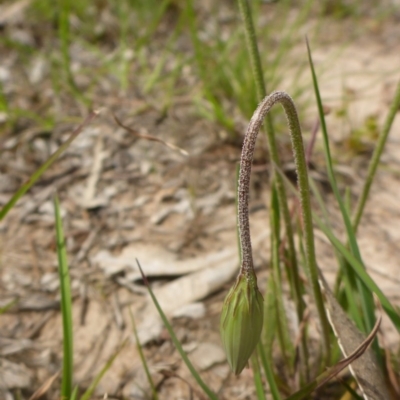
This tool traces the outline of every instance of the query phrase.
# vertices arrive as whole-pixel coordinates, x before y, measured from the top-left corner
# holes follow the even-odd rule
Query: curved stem
[[[266,115],[276,103],[280,103],[283,107],[287,117],[297,173],[305,241],[307,268],[313,291],[314,297],[322,327],[322,333],[325,351],[328,359],[330,354],[329,343],[329,327],[318,280],[318,267],[316,261],[312,220],[307,168],[300,125],[296,109],[293,101],[289,95],[284,92],[275,92],[264,98],[254,113],[246,132],[242,150],[238,189],[238,214],[239,232],[242,255],[242,262],[240,272],[250,280],[255,276],[254,272],[248,210],[251,170],[257,136]]]
[[[278,197],[286,232],[286,236],[288,241],[288,267],[287,271],[297,310],[298,319],[302,321],[305,308],[303,299],[301,293],[301,284],[298,278],[298,265],[293,237],[292,223],[287,201],[286,193],[282,178],[279,174],[273,174],[272,185],[275,185],[278,193]],[[258,100],[261,101],[266,95],[266,90],[259,51],[257,44],[257,40],[249,0],[238,0],[239,7],[243,22],[246,42],[249,53],[249,57],[252,68],[256,86]],[[267,115],[266,122],[266,130],[270,157],[273,164],[280,165],[277,146],[275,138],[274,127],[271,115]],[[307,349],[304,343],[302,347],[303,360],[307,360]]]

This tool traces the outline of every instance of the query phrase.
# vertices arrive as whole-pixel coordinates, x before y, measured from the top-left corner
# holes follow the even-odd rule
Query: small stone
[[[202,371],[208,369],[214,365],[225,361],[226,357],[224,352],[222,348],[216,344],[210,343],[201,343],[191,354],[191,359],[196,366]]]

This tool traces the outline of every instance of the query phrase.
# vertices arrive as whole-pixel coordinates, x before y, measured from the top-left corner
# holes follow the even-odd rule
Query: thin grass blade
[[[307,40],[307,48],[314,89],[317,102],[323,137],[325,158],[326,158],[327,170],[330,183],[341,212],[346,229],[348,239],[351,251],[362,266],[363,264],[361,255],[351,221],[343,200],[340,194],[333,169],[333,165],[329,146],[329,142],[326,124],[318,82],[312,58],[310,47]],[[360,279],[355,278],[356,288],[352,288],[357,290],[360,298],[361,306],[363,313],[363,331],[371,331],[375,323],[374,304],[372,293],[368,290]],[[375,341],[374,346],[377,355],[379,355],[379,350],[378,343]],[[352,272],[347,271],[350,282],[353,279]]]
[[[332,244],[344,257],[357,275],[371,292],[375,293],[380,301],[384,310],[391,320],[398,331],[400,332],[400,316],[399,314],[385,295],[365,270],[364,267],[346,247],[341,243],[327,226],[323,224],[319,217],[314,213],[314,218],[318,226],[325,234]]]
[[[270,279],[274,280],[274,292],[276,304],[276,309],[275,307],[278,337],[283,357],[285,360],[287,372],[293,373],[293,367],[296,354],[295,349],[291,340],[289,330],[287,318],[283,300],[282,278],[281,275],[279,255],[281,242],[280,241],[280,220],[278,196],[276,188],[272,188],[271,195],[270,220],[271,228],[271,245],[272,255],[271,257],[272,271]]]
[[[75,386],[71,396],[70,400],[77,400],[78,392],[78,386]]]
[[[383,308],[399,332],[400,332],[400,313],[395,309],[391,303],[369,275],[364,268],[364,265],[360,263],[342,242],[337,238],[328,225],[323,223],[319,216],[313,211],[313,218],[317,225],[323,231],[334,247],[344,258],[348,262],[352,269],[363,282],[370,291],[376,294]],[[281,170],[277,169],[280,174],[296,196],[298,196],[298,194],[292,183],[286,178]]]
[[[73,356],[72,307],[70,281],[69,271],[66,252],[64,235],[60,211],[59,201],[56,194],[54,197],[54,204],[56,227],[57,250],[59,275],[61,296],[61,306],[63,329],[63,361],[62,378],[61,397],[67,399],[71,398],[73,375]]]
[[[207,386],[198,373],[189,359],[187,355],[183,349],[181,344],[174,332],[172,327],[163,311],[154,294],[140,265],[138,260],[136,260],[146,286],[154,304],[162,319],[164,324],[168,331],[174,344],[180,355],[182,359],[185,363],[193,377],[199,385],[203,390],[206,395],[212,400],[218,400],[218,398],[214,392]]]
[[[262,381],[261,373],[259,364],[257,351],[255,351],[252,356],[251,358],[251,362],[252,366],[254,383],[257,395],[257,399],[260,400],[266,400],[266,397]]]
[[[110,368],[118,355],[125,346],[127,342],[127,338],[113,355],[112,355],[100,371],[93,380],[93,381],[89,387],[80,398],[80,400],[89,400],[91,399],[96,388],[101,380],[105,374]]]
[[[400,81],[398,82],[393,101],[391,105],[383,127],[375,148],[368,168],[367,175],[362,192],[359,198],[353,218],[353,224],[355,232],[356,232],[362,216],[372,183],[377,170],[386,141],[394,120],[400,108]]]
[[[10,309],[16,304],[18,303],[18,299],[14,299],[12,300],[4,306],[2,307],[0,307],[0,315],[4,314],[6,312]]]
[[[86,118],[81,125],[77,127],[63,145],[61,145],[59,149],[52,154],[47,161],[40,166],[32,175],[27,182],[22,185],[12,197],[6,205],[1,209],[0,214],[0,220],[2,220],[17,202],[32,186],[41,176],[54,162],[69,146],[72,142],[79,134],[99,113],[92,111]]]
[[[346,300],[348,305],[347,307],[351,316],[353,320],[356,324],[359,329],[362,330],[364,325],[360,311],[353,292],[352,287],[348,273],[348,268],[344,265],[345,261],[339,252],[335,250],[335,254],[338,264],[343,274],[342,277],[344,284],[344,288],[346,296]],[[324,221],[320,221],[331,229],[328,212],[326,208],[325,203],[322,198],[322,196],[317,186],[312,178],[310,178],[310,187],[319,205],[323,215]]]
[[[273,400],[281,400],[281,398],[273,370],[273,363],[272,352],[275,334],[276,332],[276,312],[274,287],[274,283],[272,279],[269,279],[265,296],[264,317],[265,324],[262,336],[263,340],[259,342],[257,349],[260,356],[260,358]]]
[[[157,390],[153,381],[146,359],[144,355],[143,350],[138,337],[135,321],[132,313],[130,309],[129,310],[130,316],[133,330],[136,342],[138,352],[148,381],[152,392],[152,399],[154,400],[158,400],[158,397]]]

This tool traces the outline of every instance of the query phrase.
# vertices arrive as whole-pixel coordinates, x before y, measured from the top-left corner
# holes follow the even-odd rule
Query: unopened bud
[[[263,298],[257,287],[256,276],[247,277],[243,275],[239,275],[235,284],[229,292],[224,302],[222,311],[220,327],[222,342],[224,347],[228,362],[233,372],[238,375],[242,372],[259,341],[263,325]]]

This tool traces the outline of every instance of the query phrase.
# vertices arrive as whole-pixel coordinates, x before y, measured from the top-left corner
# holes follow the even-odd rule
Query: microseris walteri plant
[[[253,265],[249,218],[249,199],[251,170],[256,140],[259,131],[265,117],[272,107],[278,103],[282,105],[286,115],[289,128],[297,175],[302,220],[304,228],[306,269],[310,280],[322,328],[322,335],[327,359],[329,359],[329,330],[327,318],[318,281],[318,269],[316,261],[307,168],[301,131],[296,108],[290,96],[284,92],[275,92],[264,98],[254,113],[246,132],[242,149],[237,194],[238,216],[238,228],[241,258],[241,265],[237,281],[229,293],[224,303],[221,321],[221,335],[228,361],[234,373],[238,374],[243,370],[259,341],[263,323],[263,300],[257,286],[257,280]]]
[[[228,362],[232,370],[236,375],[240,374],[247,364],[250,357],[259,341],[263,325],[263,298],[258,289],[256,276],[252,270],[247,276],[244,274],[239,274],[236,282],[229,292],[224,302],[221,318],[221,335],[222,341],[227,357]]]

